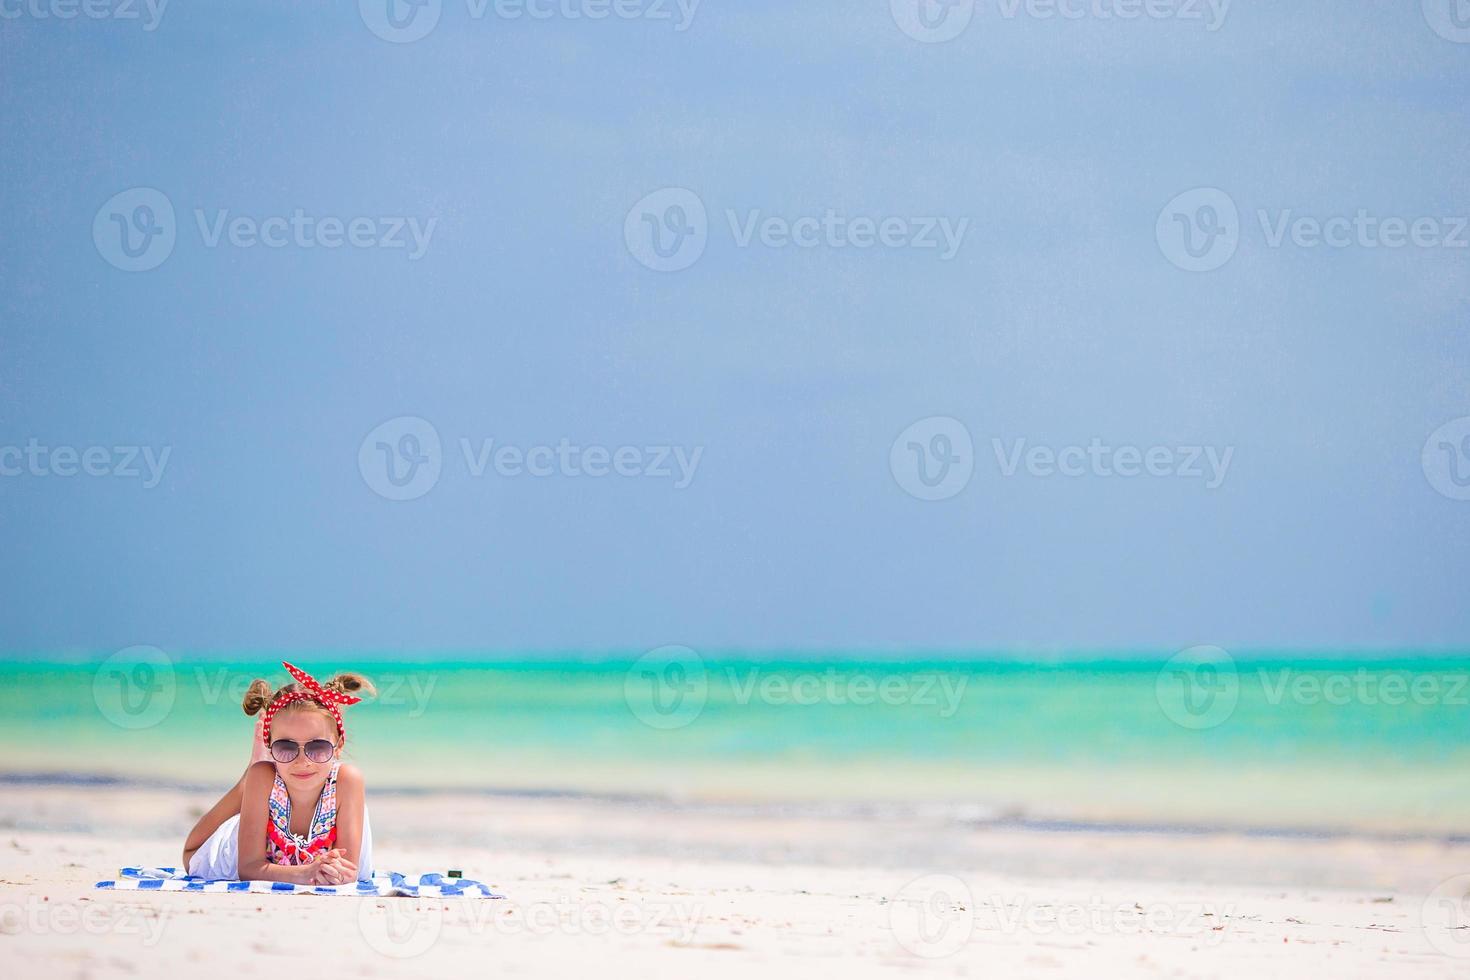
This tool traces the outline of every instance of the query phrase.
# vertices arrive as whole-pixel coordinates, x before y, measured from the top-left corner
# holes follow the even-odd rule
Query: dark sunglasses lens
[[[309,741],[305,747],[306,756],[312,763],[323,763],[331,759],[335,749],[334,744],[326,740],[318,739]]]
[[[297,756],[300,750],[296,742],[288,740],[277,740],[271,744],[271,755],[276,762],[284,764],[293,761]]]

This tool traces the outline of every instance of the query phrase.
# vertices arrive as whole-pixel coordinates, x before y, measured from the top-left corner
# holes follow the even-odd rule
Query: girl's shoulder
[[[273,782],[276,772],[274,763],[263,760],[251,763],[246,770],[246,779],[263,779]]]
[[[343,763],[338,767],[337,780],[338,786],[353,789],[361,789],[365,784],[363,774],[357,766],[349,763]]]
[[[246,792],[262,790],[267,794],[274,785],[276,774],[275,765],[268,761],[258,761],[253,763],[247,768],[244,781]]]

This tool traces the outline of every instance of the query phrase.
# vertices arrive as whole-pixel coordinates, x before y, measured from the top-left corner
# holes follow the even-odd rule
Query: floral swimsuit
[[[291,832],[291,801],[287,787],[281,776],[277,772],[269,802],[269,824],[267,828],[267,857],[270,862],[280,865],[305,865],[334,846],[337,837],[336,818],[336,783],[340,762],[334,764],[322,789],[306,837]]]

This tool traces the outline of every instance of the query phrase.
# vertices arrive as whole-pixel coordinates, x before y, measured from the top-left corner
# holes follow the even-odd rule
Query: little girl
[[[274,692],[264,680],[254,680],[242,705],[247,716],[265,710],[257,726],[251,759],[242,777],[196,824],[184,844],[183,861],[190,875],[214,879],[265,880],[310,885],[335,885],[371,879],[371,837],[360,770],[339,761],[346,732],[340,708],[361,701],[347,692],[361,690],[374,695],[373,685],[358,674],[343,673],[322,684],[289,663],[282,664],[296,680]]]

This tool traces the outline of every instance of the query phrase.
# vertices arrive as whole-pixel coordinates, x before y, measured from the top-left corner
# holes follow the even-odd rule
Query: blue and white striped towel
[[[366,896],[504,898],[478,881],[446,877],[440,874],[406,875],[395,873],[375,873],[371,882],[364,881],[334,886],[316,886],[256,880],[207,879],[181,874],[177,868],[155,867],[127,867],[120,870],[118,879],[96,882],[98,889],[217,893],[264,893]]]

